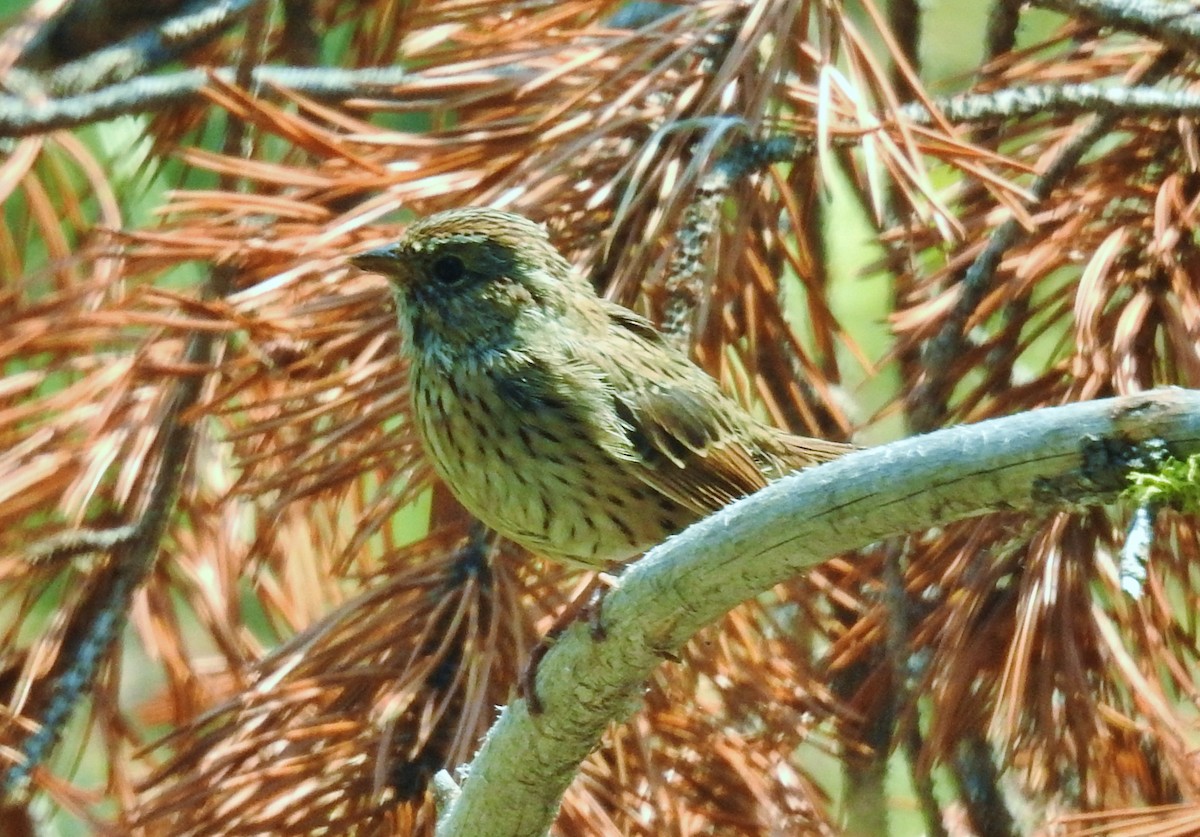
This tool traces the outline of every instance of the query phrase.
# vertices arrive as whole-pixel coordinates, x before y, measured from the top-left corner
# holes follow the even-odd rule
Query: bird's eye
[[[466,266],[460,257],[452,255],[447,255],[437,258],[432,265],[432,274],[441,284],[453,284],[461,280],[466,275]]]

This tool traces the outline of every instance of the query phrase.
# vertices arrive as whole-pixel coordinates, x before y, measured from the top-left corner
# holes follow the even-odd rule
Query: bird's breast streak
[[[534,376],[498,375],[481,372],[456,378],[452,385],[433,372],[413,369],[413,404],[420,433],[436,470],[468,510],[502,535],[548,557],[573,560],[591,566],[602,566],[631,557],[668,535],[657,516],[645,519],[638,512],[638,503],[626,500],[644,488],[627,467],[621,467],[589,434],[586,418]],[[622,484],[607,484],[600,476],[619,473]]]

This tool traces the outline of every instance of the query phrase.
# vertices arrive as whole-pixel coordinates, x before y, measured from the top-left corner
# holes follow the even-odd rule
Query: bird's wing
[[[646,319],[613,304],[608,312],[616,328],[603,345],[608,351],[595,350],[591,358],[611,385],[613,407],[635,452],[646,465],[638,474],[645,483],[683,505],[705,515],[766,485],[766,480],[748,445],[747,429],[738,425],[750,417],[709,378],[663,340]],[[610,351],[615,345],[629,351]]]
[[[683,388],[627,390],[613,396],[617,415],[627,427],[627,437],[647,466],[638,474],[644,482],[684,506],[706,514],[765,486],[766,480],[748,449],[737,438],[719,436],[717,424],[707,421],[705,413],[712,406]]]

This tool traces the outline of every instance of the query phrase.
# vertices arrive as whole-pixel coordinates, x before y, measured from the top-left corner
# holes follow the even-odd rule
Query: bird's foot
[[[534,648],[519,679],[519,693],[527,702],[528,710],[531,715],[540,715],[545,709],[537,692],[536,681],[539,667],[543,659],[567,628],[586,614],[591,638],[597,642],[604,641],[607,635],[602,620],[602,605],[607,592],[615,583],[615,578],[604,573],[597,573],[557,616],[554,623]]]

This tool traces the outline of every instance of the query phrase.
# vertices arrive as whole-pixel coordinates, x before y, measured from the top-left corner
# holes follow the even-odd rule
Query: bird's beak
[[[349,263],[362,270],[389,275],[395,272],[395,268],[399,258],[398,246],[393,244],[363,252],[350,257]]]

